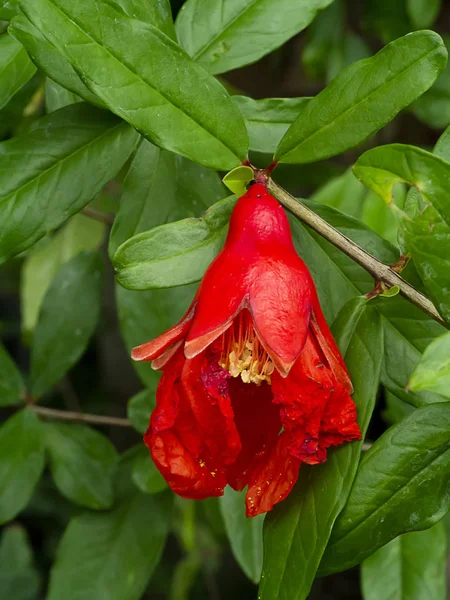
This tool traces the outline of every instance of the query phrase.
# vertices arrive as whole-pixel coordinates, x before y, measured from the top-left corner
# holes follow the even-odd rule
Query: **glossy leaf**
[[[16,600],[37,600],[40,586],[40,577],[39,573],[33,564],[33,554],[31,545],[26,532],[20,525],[14,525],[4,529],[0,541],[0,597],[5,599],[10,598]]]
[[[448,490],[450,482],[450,403],[443,403],[420,408],[384,433],[363,456],[346,506],[336,521],[331,538],[323,559],[320,571],[321,575],[347,569],[359,563],[385,544],[401,534],[428,528],[442,518],[448,510],[450,501]]]
[[[230,215],[236,201],[236,197],[232,196],[217,203],[207,211],[203,217],[198,219],[188,219],[159,226],[149,231],[137,235],[122,244],[113,257],[113,264],[116,271],[117,280],[124,288],[136,290],[176,286],[198,281],[223,244],[228,227]]]
[[[142,140],[125,179],[123,192],[121,198],[119,211],[116,216],[111,233],[109,247],[110,256],[113,256],[119,246],[133,236],[148,230],[162,223],[166,222],[175,202],[176,188],[176,162],[175,155],[169,152],[161,150],[146,140]]]
[[[308,595],[322,556],[326,547],[336,518],[344,506],[356,472],[361,448],[361,442],[352,442],[329,452],[328,459],[324,464],[311,467],[302,464],[298,482],[285,501],[267,515],[264,528],[264,563],[259,596],[261,600],[274,600],[285,598],[292,600],[304,600]],[[381,370],[383,347],[381,320],[376,311],[368,306],[361,314],[359,319],[353,318],[352,306],[357,309],[362,303],[358,297],[349,308],[345,307],[332,328],[338,344],[342,341],[342,352],[355,389],[353,397],[357,407],[359,425],[364,436],[374,407]]]
[[[131,153],[137,141],[137,133],[126,124],[107,113],[80,103],[60,110],[40,120],[20,135],[0,144],[0,219],[2,226],[0,233],[0,263],[23,251],[49,232],[55,230],[71,216],[82,209],[118,171]]]
[[[155,395],[155,389],[145,389],[129,399],[127,411],[129,420],[135,429],[140,433],[144,434],[149,426],[149,421],[152,410],[154,409],[156,404]]]
[[[50,239],[33,249],[27,256],[22,267],[21,282],[21,294],[22,328],[26,333],[33,330],[36,324],[43,299],[50,285],[61,266],[82,252],[97,249],[103,242],[106,228],[104,224],[79,214],[73,217],[67,224]]]
[[[183,6],[176,20],[176,31],[181,44],[195,60],[199,62],[212,73],[222,73],[254,62],[283,44],[310,24],[320,10],[324,9],[333,0],[298,0],[294,3],[289,0],[278,0],[275,4],[269,0],[197,0],[188,0]]]
[[[424,94],[414,102],[411,108],[415,116],[430,127],[441,129],[450,125],[450,65],[448,62],[446,67],[442,72],[434,85]],[[443,35],[444,42],[448,50],[450,46],[450,36]],[[433,2],[437,0],[430,0]]]
[[[25,385],[20,372],[7,351],[0,342],[0,406],[7,406],[17,404],[23,401],[25,390]]]
[[[13,19],[9,27],[9,33],[23,45],[37,67],[63,88],[80,97],[85,101],[100,107],[104,106],[99,98],[86,87],[69,61],[61,55],[55,46],[23,15],[19,15]]]
[[[411,405],[406,403],[391,392],[389,390],[385,390],[386,398],[385,396],[386,408],[382,413],[383,420],[389,425],[395,424],[399,422],[412,413],[414,409]]]
[[[224,495],[219,500],[222,514],[231,548],[238,563],[247,576],[255,583],[259,582],[261,575],[263,560],[263,524],[265,515],[262,514],[252,518],[246,518],[245,513],[245,492],[237,492],[228,486],[224,489]]]
[[[404,241],[424,284],[427,293],[444,319],[450,324],[450,257],[448,251],[450,244],[450,220],[446,223],[433,206],[427,206],[423,211],[418,213],[412,220],[405,218],[402,222],[402,232]]]
[[[60,423],[45,424],[45,441],[50,460],[50,466],[53,478],[58,489],[66,498],[75,503],[96,510],[110,508],[113,502],[112,473],[117,457],[117,453],[114,447],[107,438],[95,430],[84,425]]]
[[[450,399],[450,331],[435,340],[428,346],[425,352],[411,377],[409,384],[409,388],[415,391],[422,390],[428,390],[436,392],[440,394],[446,398]]]
[[[364,153],[357,161],[353,169],[357,177],[368,187],[374,191],[384,199],[387,204],[391,201],[392,187],[398,183],[403,182],[416,187],[425,201],[433,205],[447,222],[450,222],[450,205],[446,191],[450,174],[450,163],[436,155],[416,147],[400,144],[392,144],[375,148]]]
[[[162,476],[159,472],[151,458],[148,448],[142,443],[141,446],[135,456],[132,469],[132,480],[143,493],[150,494],[156,494],[166,489],[167,489],[167,484]]]
[[[98,600],[137,600],[141,598],[155,567],[159,561],[169,529],[171,503],[169,498],[162,495],[154,496],[142,494],[136,490],[135,494],[130,494],[125,498],[111,511],[103,513],[85,513],[72,519],[63,536],[51,574],[48,600],[86,600],[94,598]]]
[[[439,156],[411,146],[395,144],[370,150],[359,158],[354,168],[357,177],[386,201],[390,201],[393,186],[399,182],[405,182],[415,186],[419,190],[424,202],[431,204],[410,218],[406,216],[402,221],[402,234],[404,243],[411,254],[424,283],[427,292],[444,318],[450,321],[450,290],[447,284],[450,262],[448,258],[447,247],[450,237],[450,208],[447,192],[450,175],[450,164]]]
[[[435,600],[446,600],[446,582],[445,578],[446,556],[446,538],[444,526],[442,522],[423,532],[410,533],[398,537],[377,551],[362,563],[361,578],[364,600],[379,600],[384,597],[393,600],[421,600],[426,597]]]
[[[86,252],[79,255],[64,265],[59,271],[49,288],[43,301],[32,344],[31,357],[30,391],[33,397],[39,397],[57,383],[78,360],[84,351],[95,328],[99,317],[102,285],[102,262],[99,253]]]
[[[411,20],[415,28],[427,28],[432,26],[436,19],[441,8],[441,0],[407,0],[406,3],[407,11]]]
[[[177,287],[165,290],[156,290],[140,292],[126,290],[120,286],[116,286],[116,295],[121,332],[128,352],[135,346],[155,338],[174,324],[183,316],[192,300],[196,290],[196,285]],[[150,363],[132,363],[144,384],[154,391],[160,376],[159,372],[153,370]]]
[[[254,151],[269,153],[274,153],[280,141],[289,127],[293,122],[306,107],[310,99],[309,97],[299,98],[271,98],[259,100],[255,100],[246,96],[241,96],[237,95],[232,97],[233,102],[238,106],[245,120],[249,136],[250,149]]]
[[[44,440],[42,426],[32,409],[24,409],[11,417],[0,427],[0,480],[2,484],[0,488],[0,524],[11,520],[26,507],[40,478],[44,468],[45,462]]]
[[[238,167],[227,173],[223,179],[223,182],[230,191],[238,197],[239,197],[245,194],[248,185],[253,178],[254,174],[253,170],[250,166],[243,166]]]
[[[115,3],[120,6],[129,17],[143,21],[154,26],[170,37],[176,39],[171,9],[170,0],[116,0]]]
[[[82,101],[80,97],[60,85],[48,77],[47,76],[45,83],[45,92],[46,110],[48,114],[66,106]]]
[[[227,193],[226,189],[217,173],[178,155],[176,158],[176,190],[175,201],[171,211],[168,215],[167,221],[172,222],[187,217],[199,217],[211,206],[218,201],[224,198]]]
[[[92,92],[100,98],[110,110],[127,121],[152,141],[165,148],[183,155],[208,167],[219,169],[231,169],[245,159],[248,147],[245,126],[242,117],[221,84],[194,62],[178,45],[153,25],[132,19],[109,3],[97,2],[80,5],[69,0],[20,0],[20,6],[30,20],[70,63],[77,72],[83,73],[83,80]]]
[[[417,406],[446,400],[440,396],[431,392],[406,393],[405,387],[424,350],[431,340],[444,333],[445,329],[407,301],[398,296],[391,299],[385,299],[375,304],[382,317],[385,345],[385,355],[383,360],[382,381],[385,386],[403,400]],[[301,224],[298,220],[292,219],[291,224],[295,246],[300,255],[306,262],[313,276],[319,295],[321,305],[328,320],[332,321],[345,302],[356,295],[368,293],[373,287],[373,280],[367,272],[320,236]],[[319,205],[310,201],[304,202],[312,209],[352,240],[387,264],[393,264],[398,258],[398,250],[359,221],[341,213],[333,208]]]
[[[0,109],[4,107],[14,95],[34,74],[36,69],[22,45],[5,33],[0,36],[0,71],[1,75],[0,98]]]
[[[282,162],[295,163],[313,162],[336,155],[362,142],[394,118],[396,114],[427,90],[434,82],[446,64],[447,52],[441,38],[433,32],[423,31],[410,34],[391,43],[371,58],[356,62],[345,69],[319,94],[311,100],[283,137],[274,157]]]

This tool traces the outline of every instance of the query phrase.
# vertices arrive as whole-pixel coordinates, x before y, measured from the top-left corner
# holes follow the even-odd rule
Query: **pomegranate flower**
[[[325,461],[328,447],[361,438],[348,372],[323,315],[310,272],[295,251],[287,218],[282,208],[262,184],[254,184],[237,203],[232,213],[228,236],[223,249],[207,270],[192,304],[181,321],[159,337],[134,349],[131,356],[138,361],[152,361],[153,368],[164,370],[156,394],[157,403],[144,439],[158,468],[173,491],[186,498],[199,499],[222,495],[227,483],[238,491],[248,486],[246,497],[247,516],[253,516],[270,510],[288,495],[296,481],[301,463],[314,465]]]

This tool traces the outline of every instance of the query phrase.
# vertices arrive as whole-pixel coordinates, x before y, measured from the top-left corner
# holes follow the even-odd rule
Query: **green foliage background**
[[[0,547],[0,600],[215,600],[233,598],[269,600],[445,600],[450,472],[450,214],[450,76],[446,50],[450,40],[450,3],[441,0],[145,0],[0,0]],[[313,274],[324,311],[351,373],[360,426],[367,439],[332,451],[325,465],[303,468],[292,494],[268,516],[245,520],[243,495],[227,488],[223,497],[196,503],[173,497],[141,442],[153,406],[159,375],[147,364],[131,364],[129,350],[166,330],[183,315],[207,266],[221,248],[235,201],[221,178],[244,161],[248,152],[252,163],[262,168],[279,159],[274,179],[335,228],[385,264],[394,264],[402,254],[411,257],[401,276],[431,299],[440,315],[439,323],[394,292],[368,300],[374,281],[364,269],[296,218],[290,217],[295,246]],[[247,182],[245,169],[227,179],[234,192]]]

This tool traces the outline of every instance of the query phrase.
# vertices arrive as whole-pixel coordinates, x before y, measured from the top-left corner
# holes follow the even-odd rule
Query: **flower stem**
[[[129,419],[114,417],[77,412],[54,409],[33,404],[28,404],[29,409],[30,408],[39,415],[52,419],[75,422],[83,422],[98,425],[104,425],[124,427],[132,427]]]
[[[112,225],[115,219],[110,215],[101,212],[89,207],[86,207],[81,210],[81,213],[87,217],[98,221],[103,223],[107,225]]]
[[[295,198],[285,190],[269,178],[267,182],[267,189],[287,210],[304,222],[328,241],[338,248],[372,275],[376,281],[383,282],[390,287],[399,286],[400,294],[447,329],[448,326],[439,314],[432,302],[424,295],[413,287],[405,280],[390,266],[383,263],[360,247]]]

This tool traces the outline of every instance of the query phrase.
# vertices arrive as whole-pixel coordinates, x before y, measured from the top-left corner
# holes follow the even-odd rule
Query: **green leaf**
[[[253,170],[250,166],[241,166],[237,167],[225,175],[223,182],[230,191],[234,194],[239,197],[245,194],[247,187],[248,183],[253,180],[254,175]]]
[[[134,347],[155,338],[173,325],[181,318],[188,308],[198,286],[191,286],[184,286],[163,290],[155,290],[143,292],[137,292],[126,290],[120,286],[116,286],[116,297],[121,331],[128,351]],[[156,386],[161,374],[153,370],[150,363],[137,363],[133,361],[133,365],[144,384],[152,390],[156,390]]]
[[[330,57],[333,50],[344,35],[344,28],[345,12],[342,0],[334,0],[325,10],[320,13],[311,25],[307,33],[306,43],[302,55],[302,61],[306,72],[311,79],[324,79],[327,73]]]
[[[83,77],[83,81],[105,104],[110,110],[127,121],[152,141],[165,148],[183,155],[206,166],[223,170],[233,168],[246,158],[248,146],[244,120],[222,85],[191,59],[176,43],[152,25],[132,19],[106,2],[74,3],[70,0],[20,0],[20,6],[30,20]]]
[[[11,417],[0,427],[0,455],[2,459],[0,463],[0,480],[2,484],[0,488],[0,524],[11,520],[26,507],[40,478],[44,468],[45,462],[44,440],[42,427],[37,417],[31,409],[25,409]]]
[[[446,191],[448,187],[448,179],[450,175],[450,163],[436,155],[416,147],[402,144],[392,144],[374,148],[366,152],[358,159],[353,168],[354,172],[358,179],[375,192],[387,203],[391,202],[393,186],[401,182],[414,186],[418,189],[425,202],[432,204],[446,221],[450,223],[450,205]]]
[[[388,43],[394,39],[409,33],[412,28],[407,12],[405,0],[397,2],[392,2],[389,0],[367,0],[365,7],[365,19],[367,24],[365,28],[369,34],[374,34],[380,37],[384,43]]]
[[[346,506],[337,519],[320,570],[321,575],[347,569],[361,562],[382,546],[400,534],[428,528],[442,518],[449,509],[450,499],[448,492],[450,481],[450,403],[443,403],[420,408],[384,433],[363,456]]]
[[[138,136],[129,126],[107,113],[80,103],[62,109],[40,120],[19,136],[0,144],[0,219],[2,226],[0,233],[0,263],[23,251],[49,232],[55,230],[71,216],[82,209],[119,170],[135,146]]]
[[[156,386],[151,389],[146,389],[140,392],[131,398],[128,403],[127,414],[128,412],[128,418],[135,429],[140,433],[144,434],[148,428],[150,416],[156,404],[155,398]]]
[[[359,35],[348,33],[344,33],[339,39],[338,43],[334,45],[328,58],[327,79],[328,82],[332,81],[342,70],[352,64],[356,61],[365,59],[370,57],[372,53],[369,47],[363,39]]]
[[[138,290],[176,286],[198,281],[223,245],[228,228],[230,216],[236,202],[235,196],[231,196],[213,205],[202,218],[195,219],[190,218],[174,223],[165,224],[143,233],[138,234],[125,242],[119,247],[112,259],[118,283],[127,289]]]
[[[424,283],[427,292],[444,318],[450,321],[450,306],[449,271],[450,263],[447,250],[450,239],[450,206],[447,193],[450,174],[450,164],[439,156],[412,146],[394,144],[372,149],[362,155],[354,166],[355,173],[360,180],[383,198],[386,202],[390,201],[393,186],[401,181],[417,187],[424,201],[430,205],[410,217],[405,214],[400,225],[404,244],[413,257],[414,263]]]
[[[417,406],[446,400],[440,396],[431,392],[407,393],[405,388],[414,369],[427,345],[446,330],[400,296],[387,300],[383,300],[375,304],[382,317],[385,345],[385,355],[383,359],[382,381],[385,386],[403,400]],[[373,280],[367,272],[322,237],[303,225],[297,219],[291,219],[291,226],[295,245],[299,254],[307,264],[312,274],[318,291],[321,304],[328,321],[332,321],[345,302],[357,295],[369,292],[373,287]],[[398,250],[358,220],[343,214],[333,208],[319,205],[311,201],[301,200],[310,208],[345,235],[386,264],[392,264],[399,258]]]
[[[426,293],[434,303],[439,312],[446,321],[450,324],[450,257],[448,251],[450,244],[450,217],[447,224],[433,206],[428,206],[422,211],[415,215],[412,220],[404,218],[400,224],[404,242],[411,256],[425,286]]]
[[[220,0],[188,0],[183,6],[176,20],[176,30],[181,44],[195,60],[199,62],[212,73],[219,74],[252,63],[279,47],[310,24],[318,12],[330,4],[332,0],[298,0],[294,3],[290,0],[278,0],[275,4],[270,0],[228,0],[224,3]]]
[[[227,534],[234,556],[244,572],[250,580],[257,584],[260,580],[263,560],[263,534],[262,536],[263,524],[265,515],[262,514],[252,518],[246,518],[245,513],[245,492],[236,492],[231,487],[227,486],[224,491],[224,495],[219,498],[220,507],[225,524]]]
[[[1,76],[0,97],[0,109],[4,107],[20,88],[28,81],[29,81],[36,71],[36,69],[22,45],[5,33],[0,36],[0,72]]]
[[[79,214],[73,217],[67,224],[50,239],[37,246],[27,256],[22,267],[21,282],[21,294],[22,328],[26,333],[34,330],[43,299],[50,285],[61,266],[82,252],[96,249],[102,244],[106,228],[104,224]]]
[[[386,409],[382,413],[383,420],[390,425],[395,424],[399,422],[407,416],[408,416],[412,413],[414,409],[411,405],[406,403],[391,392],[389,390],[385,390],[385,395]]]
[[[437,18],[441,7],[441,0],[407,0],[406,3],[407,12],[415,28],[420,29],[425,29],[431,27]]]
[[[250,149],[258,152],[273,153],[289,127],[302,111],[305,110],[310,99],[309,97],[293,98],[271,98],[259,100],[254,100],[246,96],[233,96],[232,100],[238,106],[245,120],[249,136]]]
[[[48,114],[66,106],[82,101],[80,97],[60,85],[48,77],[47,76],[45,83],[45,89],[46,111]]]
[[[25,392],[25,386],[20,372],[8,353],[0,342],[0,406],[7,406],[21,403],[23,401]]]
[[[435,84],[424,94],[414,102],[411,108],[416,117],[431,127],[441,129],[450,125],[450,62],[440,75]],[[448,51],[450,47],[450,38],[447,34],[442,36]],[[431,0],[432,2],[437,0]]]
[[[61,267],[49,288],[43,301],[32,344],[31,355],[30,393],[36,399],[57,383],[78,360],[83,353],[96,326],[99,317],[102,285],[102,264],[101,257],[98,253],[86,252],[79,255]]]
[[[384,597],[393,600],[421,600],[425,598],[436,600],[445,600],[446,596],[446,535],[443,523],[439,523],[426,531],[402,535],[381,548],[362,563],[361,580],[364,600],[379,600]]]
[[[96,510],[110,508],[113,502],[112,473],[117,457],[117,453],[114,447],[107,438],[95,430],[84,425],[60,423],[47,423],[45,427],[45,437],[46,447],[50,457],[50,466],[53,478],[58,489],[67,499],[82,506]]]
[[[187,217],[196,217],[200,216],[211,206],[216,202],[224,198],[227,191],[217,173],[178,155],[176,157],[176,174],[177,186],[174,205],[168,216],[167,221],[171,222]]]
[[[289,163],[304,163],[313,162],[339,154],[363,141],[393,119],[397,113],[413,101],[429,88],[446,65],[447,51],[439,35],[429,31],[422,31],[410,34],[391,43],[371,58],[356,62],[342,71],[323,91],[310,101],[285,134],[275,154],[275,159]]]
[[[13,525],[3,530],[3,532],[0,542],[0,597],[5,599],[10,598],[16,600],[37,600],[40,586],[40,578],[39,573],[33,564],[33,555],[31,546],[25,529],[18,525]]]
[[[134,157],[124,183],[124,188],[120,202],[120,207],[113,224],[109,245],[109,253],[112,257],[120,245],[136,234],[141,233],[167,221],[170,212],[175,202],[176,192],[176,163],[175,154],[162,150],[143,139]]]
[[[150,496],[137,491],[123,499],[113,511],[102,513],[85,513],[72,519],[67,528],[58,549],[56,561],[52,569],[48,596],[47,600],[92,600],[140,600],[154,569],[158,563],[167,537],[170,522],[171,502],[167,495]]]
[[[103,108],[103,104],[97,96],[88,89],[68,60],[61,55],[55,46],[47,40],[35,26],[23,15],[19,15],[13,19],[8,30],[11,35],[23,45],[37,67],[63,88],[80,97],[85,101]]]
[[[415,391],[422,390],[429,390],[440,394],[450,400],[450,332],[447,333],[433,341],[426,349],[420,361],[410,379],[409,388]]]
[[[0,0],[0,19],[7,21],[11,19],[15,14],[20,14],[20,10],[17,3],[17,0]]]
[[[173,21],[170,0],[115,0],[115,4],[119,5],[122,9],[129,17],[143,21],[154,26],[170,37],[176,40],[176,36]]]
[[[292,600],[304,600],[308,595],[323,553],[326,547],[336,518],[344,506],[356,472],[362,442],[354,442],[329,451],[328,459],[324,464],[311,467],[302,464],[297,484],[286,500],[267,515],[264,528],[264,563],[259,596],[260,600],[274,600],[285,598]],[[354,319],[352,307],[358,312],[362,302],[358,297],[350,306],[344,307],[341,317],[335,323],[333,328],[337,343],[343,342],[342,350],[355,390],[353,397],[357,407],[358,421],[364,438],[374,406],[378,388],[382,362],[383,344],[381,321],[376,311],[369,306],[361,313],[359,319]]]
[[[148,448],[142,444],[134,458],[132,469],[132,480],[143,493],[150,494],[156,494],[167,488],[167,484],[155,465],[150,455]]]

